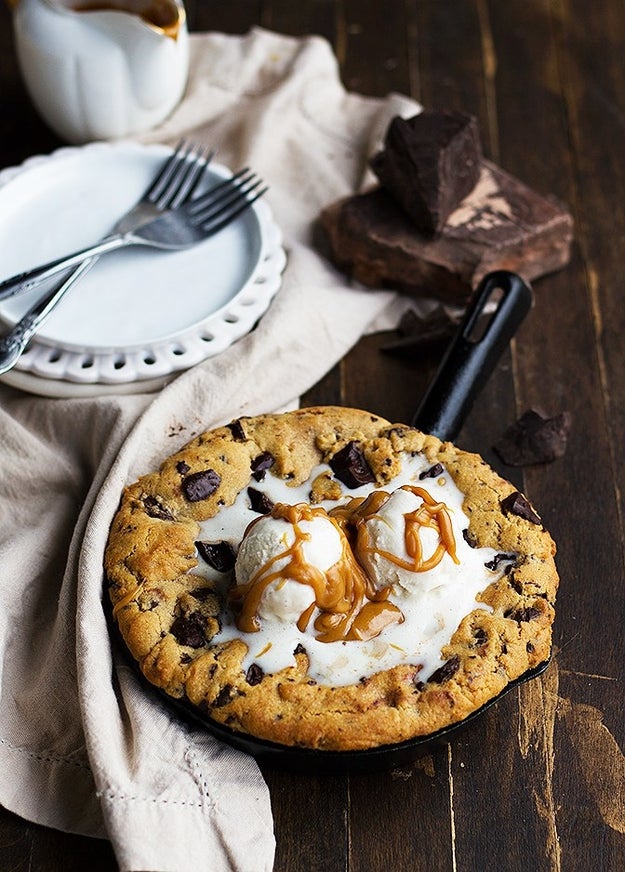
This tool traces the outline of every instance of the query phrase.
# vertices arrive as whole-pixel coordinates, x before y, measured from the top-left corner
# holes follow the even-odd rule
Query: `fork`
[[[183,140],[163,163],[148,189],[132,208],[120,218],[113,229],[114,234],[142,226],[166,210],[178,208],[189,199],[196,190],[214,153],[188,146]],[[0,341],[0,375],[12,369],[34,334],[69,290],[97,261],[97,256],[93,255],[84,260],[56,286],[33,305],[19,321]],[[39,282],[32,281],[29,287]]]
[[[177,194],[168,208],[148,209],[145,213],[147,217],[138,224],[122,220],[112,233],[98,243],[0,282],[0,300],[29,290],[39,283],[88,259],[101,256],[121,248],[137,245],[172,251],[186,248],[215,234],[253,204],[267,189],[259,178],[247,167],[230,177],[214,185],[205,193],[194,198],[188,197],[187,184],[182,201]],[[198,182],[193,182],[191,193]]]
[[[268,190],[250,169],[243,169],[230,178],[216,184],[204,194],[187,199],[178,208],[165,208],[160,216],[148,221],[132,232],[119,233],[110,239],[116,239],[115,248],[138,244],[170,249],[185,248],[213,235],[230,223]],[[35,333],[74,283],[91,268],[107,244],[106,239],[98,245],[93,246],[67,259],[62,259],[54,264],[52,273],[48,273],[46,277],[78,262],[79,266],[59,285],[37,302],[5,336],[0,338],[0,376],[12,369]],[[173,241],[167,238],[168,233],[177,234]]]
[[[201,180],[204,171],[215,154],[189,145],[182,139],[175,150],[161,165],[158,172],[148,188],[141,197],[115,224],[107,237],[136,229],[157,217],[167,208],[177,208],[193,194]],[[56,273],[68,270],[70,264],[61,264],[65,257],[53,262],[59,266],[47,272],[45,267],[26,271],[0,282],[0,301],[31,289]]]

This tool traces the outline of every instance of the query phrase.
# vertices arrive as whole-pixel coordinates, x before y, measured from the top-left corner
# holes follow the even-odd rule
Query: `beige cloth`
[[[52,827],[111,839],[120,869],[171,872],[272,869],[274,839],[268,790],[253,759],[218,742],[204,731],[184,725],[139,685],[135,675],[111,650],[102,602],[102,560],[108,529],[124,483],[149,470],[202,429],[247,414],[263,412],[293,402],[337,362],[387,307],[391,295],[355,289],[312,248],[312,223],[322,207],[363,184],[368,156],[393,114],[416,111],[416,104],[393,97],[381,102],[346,93],[340,84],[336,62],[327,43],[315,37],[296,40],[256,29],[245,37],[203,34],[192,37],[192,67],[187,96],[170,120],[144,140],[174,142],[181,134],[218,147],[220,161],[234,167],[248,163],[271,184],[268,200],[284,233],[288,262],[281,290],[256,330],[218,357],[193,368],[156,395],[111,396],[91,399],[43,399],[0,385],[0,649],[2,656],[0,719],[0,803],[23,817]]]

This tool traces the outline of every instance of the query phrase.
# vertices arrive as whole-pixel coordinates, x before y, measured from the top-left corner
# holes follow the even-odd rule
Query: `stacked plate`
[[[51,396],[83,396],[156,390],[180,372],[222,351],[249,332],[265,312],[279,287],[286,260],[279,230],[265,201],[260,200],[220,233],[191,248],[171,253],[133,247],[105,257],[77,284],[54,311],[13,370],[1,380],[31,392]],[[98,241],[144,192],[170,150],[164,146],[146,146],[129,142],[60,149],[49,156],[32,158],[20,166],[0,171],[0,235],[3,251],[0,280]],[[9,329],[42,294],[41,288],[0,302],[0,330]],[[230,169],[211,163],[208,180],[230,176]]]

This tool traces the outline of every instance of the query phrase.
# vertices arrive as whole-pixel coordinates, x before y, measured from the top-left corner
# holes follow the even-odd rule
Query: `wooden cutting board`
[[[368,287],[394,288],[414,297],[428,297],[463,306],[485,274],[498,268],[517,272],[527,281],[562,268],[569,262],[574,223],[569,212],[555,199],[538,194],[491,162],[483,160],[479,181],[473,190],[449,217],[440,235],[434,239],[423,236],[387,191],[380,187],[336,202],[323,211],[320,220],[330,246],[330,258],[342,269]]]

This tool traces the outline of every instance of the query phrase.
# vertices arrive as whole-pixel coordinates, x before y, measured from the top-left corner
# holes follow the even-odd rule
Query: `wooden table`
[[[492,376],[457,441],[464,448],[476,450],[531,497],[557,541],[560,582],[553,662],[544,676],[514,691],[443,749],[399,770],[373,775],[319,778],[264,771],[271,790],[277,839],[276,872],[311,870],[363,872],[428,869],[461,872],[479,870],[619,870],[625,868],[625,721],[621,670],[625,661],[625,462],[624,254],[625,233],[625,8],[616,0],[388,0],[234,0],[211,2],[187,0],[191,29],[244,33],[252,24],[295,35],[318,33],[332,41],[347,88],[377,97],[395,91],[411,94],[429,107],[465,109],[478,117],[486,155],[540,192],[554,194],[571,207],[577,226],[571,266],[535,283],[536,305]],[[307,403],[341,403],[369,408],[395,421],[409,420],[435,368],[440,349],[404,359],[379,352],[388,336],[366,338],[304,398]],[[0,810],[0,868],[4,870],[113,870],[117,867],[109,845],[40,828]],[[11,165],[60,145],[31,109],[17,72],[7,8],[0,6],[0,166]],[[516,471],[502,465],[490,447],[508,423],[532,405],[554,414],[569,409],[573,422],[567,454],[555,463]]]

